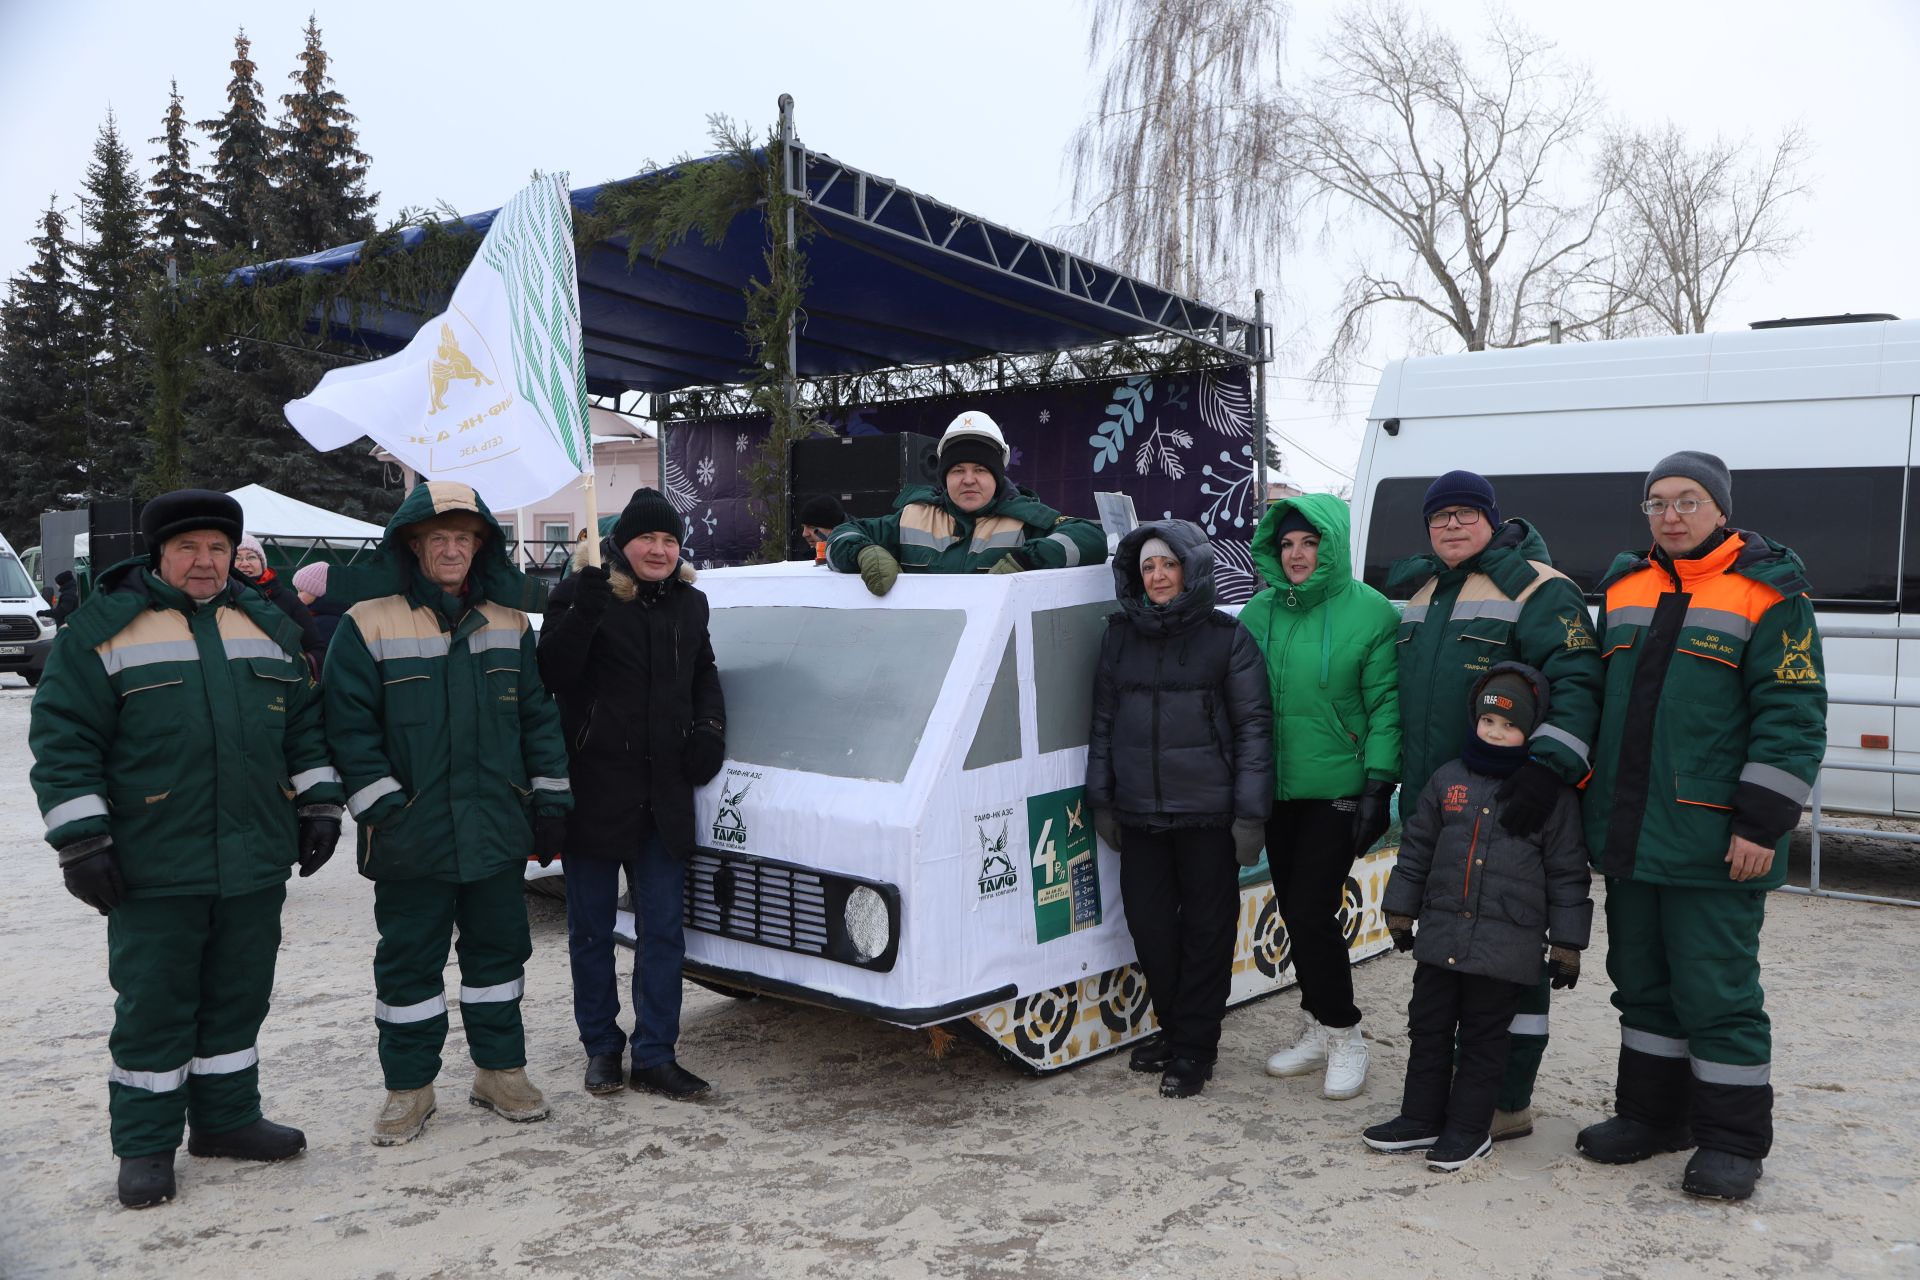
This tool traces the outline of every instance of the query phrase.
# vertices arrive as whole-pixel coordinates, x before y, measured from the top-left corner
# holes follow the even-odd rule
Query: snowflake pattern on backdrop
[[[701,459],[696,468],[696,474],[698,481],[702,487],[710,488],[714,482],[716,471],[714,461],[710,455]]]
[[[736,454],[742,454],[746,453],[750,442],[748,434],[744,432],[740,432],[736,436],[735,446]]]
[[[1052,415],[1052,411],[1048,409],[1042,409],[1038,415],[1038,420],[1040,424],[1045,425],[1051,422]]]

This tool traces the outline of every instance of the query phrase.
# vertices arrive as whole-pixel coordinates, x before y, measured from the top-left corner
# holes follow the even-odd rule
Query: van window
[[[1093,682],[1107,615],[1118,609],[1115,601],[1101,601],[1033,612],[1032,619],[1038,737],[1040,753],[1088,745],[1090,737]]]
[[[726,700],[728,753],[732,760],[840,777],[899,782],[906,777],[966,626],[962,610],[845,610],[776,606],[716,608],[710,614],[710,634]]]
[[[1017,760],[1021,754],[1021,731],[1018,674],[1014,636],[1010,630],[979,724],[963,765],[965,771]]]
[[[0,549],[0,598],[18,599],[34,596],[36,592],[24,569],[11,553]]]
[[[1740,469],[1734,473],[1734,527],[1754,530],[1794,549],[1805,562],[1815,601],[1865,609],[1892,608],[1899,599],[1904,469],[1855,467],[1800,469]],[[1555,565],[1591,596],[1620,551],[1644,552],[1650,543],[1646,519],[1636,508],[1644,493],[1645,473],[1614,472],[1583,475],[1491,475],[1504,517],[1521,516],[1533,524],[1547,544]],[[1429,549],[1420,506],[1431,477],[1395,477],[1376,486],[1364,571],[1365,581],[1385,592],[1390,567],[1397,559]]]

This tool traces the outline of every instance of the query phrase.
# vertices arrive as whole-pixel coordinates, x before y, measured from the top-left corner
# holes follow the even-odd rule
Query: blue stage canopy
[[[857,170],[791,142],[786,149],[788,188],[804,198],[817,230],[806,246],[809,283],[803,305],[795,371],[802,377],[860,373],[897,366],[953,363],[990,355],[1043,353],[1149,336],[1183,337],[1227,359],[1249,360],[1256,348],[1251,322],[1147,284]],[[695,236],[654,260],[646,253],[629,268],[625,238],[608,239],[580,253],[579,276],[589,389],[597,394],[672,391],[692,386],[740,383],[749,376],[744,328],[746,283],[765,274],[766,236],[757,208],[737,216],[720,245],[707,246]],[[359,260],[360,243],[242,269],[227,277],[229,285],[245,285],[291,272],[344,271]],[[360,316],[354,336],[382,354],[404,347],[428,315],[390,310]],[[604,186],[573,190],[573,206],[590,213]],[[496,210],[461,219],[475,234],[484,234]],[[420,243],[425,233],[414,228],[401,235],[400,252]]]

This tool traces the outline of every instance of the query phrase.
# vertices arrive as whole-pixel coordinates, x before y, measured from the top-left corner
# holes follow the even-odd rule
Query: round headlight
[[[843,913],[843,921],[848,939],[858,960],[864,963],[872,960],[884,952],[890,940],[890,928],[886,901],[880,893],[867,886],[857,886],[848,896]]]

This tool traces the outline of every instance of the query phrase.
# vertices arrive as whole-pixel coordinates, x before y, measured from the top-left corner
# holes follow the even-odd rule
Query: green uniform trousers
[[[376,881],[375,913],[379,939],[375,955],[376,1015],[381,1063],[388,1090],[411,1090],[434,1083],[449,1025],[444,973],[450,942],[458,958],[461,980],[459,1003],[470,1055],[479,1068],[502,1070],[525,1066],[526,1058],[520,1000],[524,990],[524,965],[532,951],[524,898],[524,869],[517,863],[486,879],[465,883],[427,879]]]
[[[286,887],[282,885],[233,898],[208,895],[142,897],[125,900],[108,915],[108,975],[117,997],[110,1043],[109,1106],[113,1152],[123,1158],[173,1151],[180,1145],[186,1120],[202,1133],[219,1134],[247,1126],[260,1118],[257,1035],[269,1009]]]
[[[1524,992],[1510,1026],[1509,1043],[1505,1072],[1496,1104],[1500,1111],[1520,1111],[1530,1106],[1535,1081],[1548,1044],[1548,1024],[1551,991],[1549,978],[1544,972],[1538,983]]]
[[[1617,1098],[1619,1114],[1660,1126],[1690,1122],[1701,1146],[1756,1158],[1765,1157],[1772,1141],[1771,1036],[1760,979],[1759,946],[1767,891],[1731,885],[1724,889],[1656,885],[1609,877],[1606,907],[1608,930],[1607,970],[1616,990],[1611,1000],[1620,1013],[1622,1053]]]

